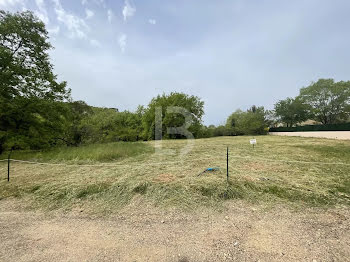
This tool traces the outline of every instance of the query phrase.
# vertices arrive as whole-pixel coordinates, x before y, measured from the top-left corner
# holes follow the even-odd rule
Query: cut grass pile
[[[73,159],[89,159],[89,163],[101,163],[104,158],[107,166],[62,166],[36,165],[21,163],[12,163],[12,178],[10,184],[5,180],[7,169],[6,163],[0,163],[0,171],[3,177],[0,181],[0,199],[17,198],[31,206],[49,209],[65,209],[69,210],[78,206],[93,212],[112,212],[129,203],[136,197],[149,201],[156,205],[189,209],[203,206],[220,207],[225,200],[234,199],[242,199],[253,202],[274,203],[327,207],[337,205],[350,206],[350,141],[343,141],[308,138],[271,136],[257,137],[258,145],[253,149],[249,143],[250,137],[225,137],[195,140],[192,150],[184,157],[180,157],[179,152],[187,144],[187,140],[162,140],[162,151],[153,151],[154,142],[147,142],[144,149],[135,149],[137,153],[126,156],[117,161],[111,161],[116,157],[76,157],[79,148],[66,149],[60,158],[54,152],[41,153],[40,157],[26,153],[26,159],[40,159],[54,162],[62,159],[61,163],[70,164]],[[226,181],[226,146],[230,147],[230,175],[229,182]],[[197,175],[209,167],[220,167],[219,171]],[[118,143],[95,146],[103,148],[119,147]],[[332,165],[326,163],[343,163],[348,165]],[[122,144],[127,151],[129,143]],[[81,152],[85,156],[89,156],[88,152]]]

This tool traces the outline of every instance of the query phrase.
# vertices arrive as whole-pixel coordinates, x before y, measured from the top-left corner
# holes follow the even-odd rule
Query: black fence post
[[[8,176],[7,179],[9,183],[10,180],[10,168],[11,154],[13,149],[11,149],[8,155]]]
[[[227,183],[229,180],[229,150],[227,146]]]

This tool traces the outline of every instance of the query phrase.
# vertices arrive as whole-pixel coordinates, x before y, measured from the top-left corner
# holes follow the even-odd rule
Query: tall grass
[[[14,159],[53,162],[66,162],[83,163],[106,162],[123,159],[129,157],[135,157],[144,154],[152,153],[153,148],[149,145],[142,142],[114,142],[116,143],[94,144],[77,147],[60,147],[49,150],[37,151],[14,151],[10,157]],[[3,154],[0,158],[7,158],[7,155]]]

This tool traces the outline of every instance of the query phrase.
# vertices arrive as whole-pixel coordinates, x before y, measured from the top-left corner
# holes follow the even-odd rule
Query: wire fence
[[[350,166],[350,163],[334,162],[324,162],[308,161],[290,160],[289,160],[269,159],[257,157],[250,157],[238,156],[234,156],[232,157],[237,158],[249,160],[256,160],[270,162],[276,162],[293,163],[308,164],[331,165],[337,165]]]
[[[136,162],[115,163],[113,164],[72,164],[54,163],[42,162],[32,161],[13,159],[2,159],[4,160],[0,160],[0,162],[6,162],[10,160],[12,162],[22,163],[27,164],[42,165],[57,166],[88,167],[116,167],[128,165],[138,165],[138,163]],[[145,166],[164,165],[169,164],[173,164],[183,162],[187,162],[194,161],[193,159],[189,160],[190,159],[181,159],[177,161],[161,161],[161,160],[157,162],[144,162],[139,165]],[[194,160],[198,161],[217,160],[220,160],[216,158],[201,158],[197,159]]]
[[[115,167],[129,165],[138,165],[138,162],[119,163],[109,164],[74,164],[54,163],[44,162],[32,161],[13,159],[2,159],[0,162],[8,162],[8,161],[20,163],[38,165],[58,166],[91,167]],[[276,159],[272,159],[257,157],[246,156],[230,155],[230,159],[242,159],[252,161],[278,162],[287,163],[309,164],[322,165],[335,165],[350,166],[350,163],[336,162],[328,162],[306,161],[292,160]],[[142,163],[139,165],[146,166],[163,165],[180,163],[183,162],[199,161],[216,160],[220,160],[224,161],[224,158],[217,158],[209,157],[207,158],[183,159],[176,161],[166,161],[150,162]]]
[[[123,167],[128,166],[129,169],[135,167],[137,168],[149,166],[154,166],[174,165],[183,166],[190,167],[187,163],[191,164],[197,162],[206,161],[206,165],[217,163],[219,162],[226,163],[227,181],[229,178],[229,164],[235,163],[235,160],[239,159],[254,162],[260,161],[265,162],[269,162],[295,164],[319,165],[322,166],[328,165],[329,166],[341,166],[350,167],[350,163],[336,162],[329,162],[307,161],[293,160],[277,159],[265,158],[254,156],[242,156],[229,154],[227,150],[226,159],[222,157],[213,157],[209,156],[204,158],[181,158],[177,160],[173,161],[163,161],[159,159],[153,159],[153,162],[122,162],[110,164],[104,163],[88,164],[70,163],[56,163],[33,161],[14,159],[11,158],[7,159],[1,159],[0,162],[8,162],[7,173],[7,180],[10,181],[10,163],[14,162],[16,163],[34,165],[49,166],[72,167],[89,167],[112,168]],[[212,168],[207,167],[204,172],[205,172]]]

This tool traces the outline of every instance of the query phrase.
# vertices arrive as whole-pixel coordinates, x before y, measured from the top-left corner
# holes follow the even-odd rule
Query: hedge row
[[[293,127],[283,127],[271,128],[270,127],[269,132],[297,132],[316,131],[350,131],[350,123],[345,123],[343,124],[337,124],[317,125],[309,125]]]

